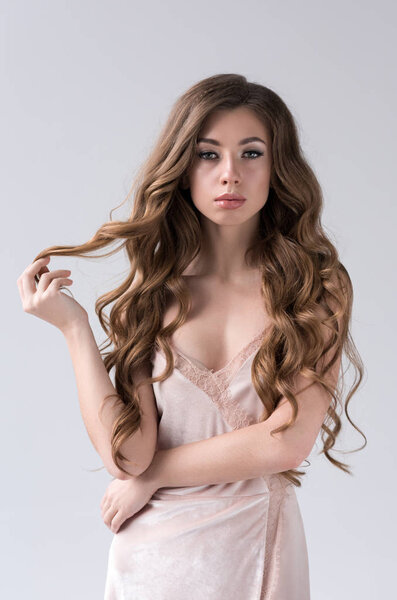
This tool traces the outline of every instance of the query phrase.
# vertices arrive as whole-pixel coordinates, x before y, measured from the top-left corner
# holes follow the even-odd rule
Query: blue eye
[[[204,155],[212,154],[216,154],[214,152],[210,152],[206,151],[208,152],[202,151],[204,152],[200,152],[199,151],[198,156],[201,158],[205,160],[209,160],[211,159],[204,158]]]
[[[206,158],[207,155],[216,155],[216,153],[212,151],[203,151],[198,153],[199,158],[200,158],[204,160],[212,160],[214,159]],[[256,156],[250,156],[249,159],[254,159],[258,157],[263,155],[263,152],[261,152],[257,150],[248,150],[243,153],[244,154],[248,153],[252,154],[256,154]]]
[[[263,154],[264,153],[256,150],[248,150],[244,153],[253,153],[257,155],[256,157],[250,157],[253,158],[257,158],[258,156],[262,156]]]

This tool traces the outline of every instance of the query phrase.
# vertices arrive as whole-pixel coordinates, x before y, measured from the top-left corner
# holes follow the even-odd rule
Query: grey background
[[[54,244],[77,244],[88,240],[126,196],[135,171],[147,155],[176,97],[199,79],[220,72],[239,72],[279,93],[297,118],[303,148],[322,185],[325,201],[323,222],[353,280],[355,294],[352,334],[366,366],[366,378],[350,404],[350,416],[368,437],[368,445],[362,452],[335,456],[350,463],[355,477],[346,475],[317,453],[323,446],[318,442],[301,489],[297,489],[308,542],[313,600],[388,597],[394,586],[395,544],[396,401],[395,334],[395,254],[396,222],[395,195],[396,99],[395,64],[396,9],[392,2],[344,1],[263,2],[255,1],[182,2],[28,1],[2,1],[0,5],[2,222],[1,246],[3,339],[1,458],[2,462],[0,593],[5,599],[102,599],[111,534],[101,519],[99,504],[111,477],[105,470],[94,472],[103,464],[90,443],[80,413],[71,361],[62,334],[47,323],[23,312],[15,280],[41,249]],[[128,267],[124,254],[106,259],[51,259],[49,268],[72,268],[73,294],[88,311],[98,343],[105,339],[94,311],[95,299],[123,279]],[[364,441],[345,419],[337,449],[356,449]],[[125,218],[130,207],[124,204],[112,217]]]

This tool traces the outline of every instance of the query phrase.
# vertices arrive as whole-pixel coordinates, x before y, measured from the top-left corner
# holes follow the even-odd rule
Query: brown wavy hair
[[[121,445],[139,429],[141,416],[137,391],[139,385],[165,380],[172,372],[175,363],[168,339],[186,321],[191,305],[190,292],[181,276],[202,248],[200,213],[193,204],[189,189],[184,189],[183,180],[197,152],[196,141],[204,120],[215,110],[248,107],[262,121],[270,135],[272,162],[269,196],[261,211],[259,235],[247,250],[246,260],[262,270],[262,291],[267,312],[272,322],[254,359],[251,372],[253,385],[264,406],[260,422],[269,417],[284,396],[293,408],[292,420],[272,432],[284,431],[296,420],[298,408],[292,384],[298,373],[321,385],[330,395],[331,401],[321,429],[324,454],[331,463],[351,475],[350,467],[329,455],[341,427],[340,417],[344,407],[348,420],[361,435],[368,441],[349,416],[348,405],[363,377],[364,367],[349,331],[353,298],[352,282],[334,247],[321,225],[322,195],[320,186],[300,147],[296,124],[288,107],[275,92],[238,74],[217,74],[197,82],[178,98],[150,154],[139,170],[124,202],[133,196],[133,207],[127,221],[110,220],[102,225],[88,242],[77,246],[52,246],[39,253],[34,260],[49,255],[87,257],[90,253],[120,240],[117,247],[104,254],[89,257],[96,258],[107,257],[125,248],[131,269],[121,285],[96,299],[95,310],[107,337],[101,352],[107,372],[115,368],[114,382],[121,411],[114,423],[111,440],[113,461],[124,473]],[[354,368],[355,378],[344,403],[340,377],[335,390],[325,375],[343,351]],[[148,377],[138,385],[134,380],[132,366],[139,368],[149,364],[156,346],[161,348],[167,359],[165,371],[156,378]],[[179,303],[178,316],[164,328],[163,315],[170,297]],[[291,469],[281,474],[298,487],[305,472]],[[109,316],[104,313],[105,306],[112,304]],[[324,337],[324,326],[330,333]],[[332,358],[326,364],[324,356]],[[113,350],[104,352],[112,344]]]

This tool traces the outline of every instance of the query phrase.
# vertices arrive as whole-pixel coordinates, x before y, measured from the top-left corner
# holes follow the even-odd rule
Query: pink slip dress
[[[261,477],[229,483],[191,487],[162,487],[139,512],[125,522],[113,537],[109,552],[104,600],[310,600],[308,555],[304,528],[294,486],[278,473]],[[223,368],[215,371],[172,346],[176,366],[169,378],[153,385],[159,416],[158,449],[165,449],[201,440],[256,423],[263,411],[263,405],[255,390],[251,380],[252,361],[261,344],[263,330]],[[156,347],[152,357],[153,376],[161,375],[167,363],[162,351]]]

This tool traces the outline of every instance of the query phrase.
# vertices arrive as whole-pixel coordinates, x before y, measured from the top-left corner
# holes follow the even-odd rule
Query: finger
[[[65,276],[69,275],[72,271],[64,269],[64,270],[59,269],[59,270],[50,271],[41,275],[39,282],[37,286],[37,291],[40,293],[44,293],[48,288],[53,281],[53,280],[63,278],[63,281],[66,277]],[[59,280],[56,286],[60,285]]]
[[[120,527],[125,520],[122,514],[123,513],[118,512],[113,518],[111,523],[110,528],[113,533],[117,533]]]
[[[49,261],[49,257],[44,257],[37,260],[30,264],[22,273],[18,279],[17,282],[21,292],[22,300],[25,295],[34,293],[36,290],[36,286],[35,282],[34,277]]]
[[[112,503],[113,499],[108,489],[107,489],[105,493],[102,498],[101,502],[101,506],[106,505],[104,504],[109,505]]]
[[[112,520],[116,514],[118,510],[116,507],[112,506],[111,506],[104,512],[104,516],[103,519],[106,525],[107,525],[110,529]]]
[[[114,518],[112,520],[111,525],[111,529],[113,533],[117,533],[120,529],[121,526],[125,523],[127,519],[131,518],[131,515],[127,516],[126,515],[121,509],[120,511],[118,511]]]
[[[101,509],[108,508],[110,505],[112,500],[111,499],[109,496],[108,492],[106,492],[102,498],[100,505]]]
[[[110,506],[109,502],[105,502],[104,504],[102,501],[101,506],[101,515],[103,519],[104,517],[106,512],[109,508]]]

